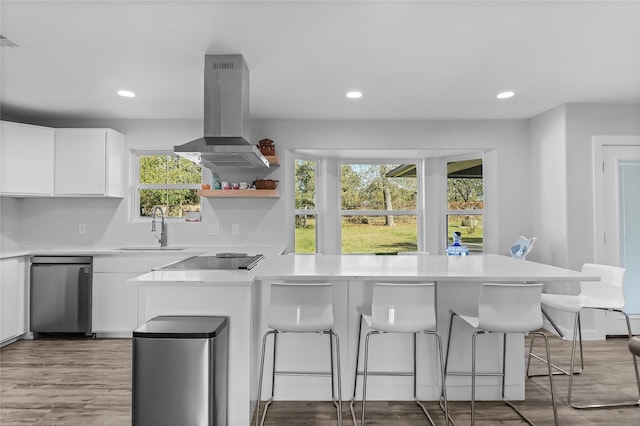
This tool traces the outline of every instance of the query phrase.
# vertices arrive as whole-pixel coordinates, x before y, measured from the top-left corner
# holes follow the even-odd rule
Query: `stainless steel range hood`
[[[174,147],[174,153],[210,169],[222,167],[255,167],[268,168],[269,163],[256,146],[251,145],[249,141],[249,71],[242,55],[205,55],[204,86],[204,136],[193,141]]]

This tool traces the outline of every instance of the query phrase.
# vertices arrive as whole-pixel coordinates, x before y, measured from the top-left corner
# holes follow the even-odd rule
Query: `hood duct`
[[[175,153],[207,168],[230,167],[236,168],[245,167],[256,167],[269,168],[269,162],[256,147],[249,142],[249,70],[242,55],[205,55],[204,84],[204,136],[173,148]]]

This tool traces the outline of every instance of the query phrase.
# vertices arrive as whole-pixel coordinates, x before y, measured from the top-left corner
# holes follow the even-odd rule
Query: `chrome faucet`
[[[156,211],[159,210],[161,217],[161,225],[160,238],[156,234],[155,236],[159,242],[161,247],[166,247],[167,244],[166,227],[163,210],[160,206],[155,206],[152,212],[152,224],[151,231],[156,233]]]

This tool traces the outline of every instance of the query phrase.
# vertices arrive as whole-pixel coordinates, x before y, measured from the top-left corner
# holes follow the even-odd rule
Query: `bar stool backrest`
[[[436,330],[435,301],[435,283],[375,283],[372,297],[371,324],[372,328],[385,332],[416,332],[426,330]]]
[[[279,283],[273,282],[271,288],[268,324],[270,328],[285,332],[319,332],[332,329],[334,320],[332,290],[330,283]]]
[[[587,263],[582,266],[582,272],[592,275],[597,275],[601,277],[601,281],[581,281],[580,285],[581,289],[580,297],[583,307],[622,309],[625,304],[625,300],[623,288],[625,268],[607,265]]]
[[[541,309],[541,295],[543,284],[507,284],[483,283],[481,290],[479,304],[479,323],[478,328],[494,332],[527,332],[539,329],[543,324]]]

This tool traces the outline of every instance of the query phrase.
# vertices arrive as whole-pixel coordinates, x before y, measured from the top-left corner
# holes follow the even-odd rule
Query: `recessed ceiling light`
[[[505,99],[513,97],[515,94],[514,92],[510,91],[500,92],[496,97],[499,99]]]
[[[362,92],[356,91],[351,91],[347,93],[346,96],[351,99],[357,99],[362,97]]]
[[[120,90],[116,93],[119,95],[123,97],[127,97],[131,98],[136,96],[134,92],[126,90]]]

